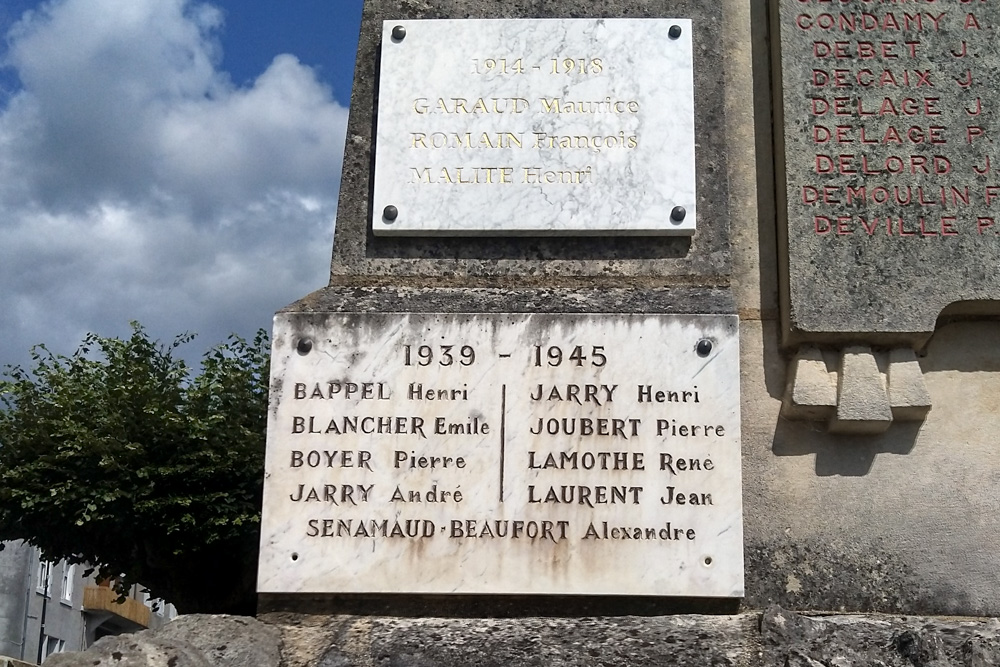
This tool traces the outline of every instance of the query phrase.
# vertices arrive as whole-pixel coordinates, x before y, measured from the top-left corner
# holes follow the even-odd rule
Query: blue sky
[[[186,330],[199,333],[191,357],[234,332],[246,335],[270,326],[273,311],[326,284],[362,0],[50,0],[1,0],[0,5],[0,207],[0,364],[26,364],[31,345],[44,342],[54,352],[71,353],[88,330],[104,335],[126,335],[129,319],[141,321],[153,335],[165,340]]]

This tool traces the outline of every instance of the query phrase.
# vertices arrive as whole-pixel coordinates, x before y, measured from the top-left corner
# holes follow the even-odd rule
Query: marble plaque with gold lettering
[[[740,597],[743,593],[743,565],[738,324],[736,315],[638,315],[287,313],[276,317],[258,586],[261,593],[569,594]]]
[[[695,231],[696,215],[692,31],[689,19],[513,19],[505,20],[402,20],[383,23],[376,128],[372,228],[376,235],[690,235]]]

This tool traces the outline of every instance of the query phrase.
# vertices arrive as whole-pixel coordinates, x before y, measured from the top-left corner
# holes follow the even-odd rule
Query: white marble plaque
[[[258,587],[264,593],[573,594],[738,597],[743,595],[739,358],[736,316],[457,314],[289,314],[276,317]]]
[[[511,19],[507,20],[405,20],[384,22],[378,92],[372,225],[376,235],[636,235],[693,234],[696,220],[692,31],[689,19]]]

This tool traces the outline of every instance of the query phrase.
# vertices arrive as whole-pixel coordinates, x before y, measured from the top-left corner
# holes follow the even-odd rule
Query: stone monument
[[[981,167],[960,120],[976,108],[942,54],[962,44],[937,42],[925,61],[896,65],[888,42],[915,41],[914,29],[952,26],[973,13],[984,34],[966,39],[974,85],[997,67],[992,2],[699,2],[628,0],[595,6],[574,0],[530,0],[514,3],[443,0],[370,0],[365,4],[330,284],[278,313],[260,605],[276,623],[306,623],[290,610],[382,612],[372,627],[414,628],[398,615],[604,615],[602,627],[633,627],[616,615],[674,612],[696,597],[703,611],[742,607],[910,614],[1000,615],[997,412],[1000,331],[980,290],[989,255],[957,255],[941,270],[941,247],[987,250],[976,226],[947,228],[955,169]],[[895,145],[889,113],[869,117],[869,98],[843,103],[815,68],[841,83],[909,81],[912,91],[874,93],[900,111],[900,142],[920,138],[914,103],[929,74],[941,113],[963,131],[927,118],[927,136],[953,142],[913,144],[914,165],[951,165],[952,173],[825,174],[826,156],[854,155],[858,165],[894,155],[871,145],[874,130]],[[839,216],[874,216],[837,203],[833,188],[879,197],[907,186],[928,200],[932,181],[949,201],[935,235],[896,204],[891,217],[904,216],[904,234],[836,234]],[[480,632],[490,622],[425,622],[417,632]],[[984,174],[955,218],[967,221],[989,182]],[[817,41],[856,56],[823,68]],[[670,73],[671,97],[645,79],[649,68]],[[858,145],[834,151],[820,125]],[[926,298],[889,290],[919,279]],[[881,275],[885,296],[854,275]],[[897,38],[874,36],[893,28],[892,12],[903,29]],[[664,178],[633,180],[645,169],[664,170]],[[816,29],[795,26],[804,14],[814,15]],[[981,92],[983,117],[995,96]]]
[[[788,416],[829,419],[833,431],[883,431],[894,420],[922,420],[931,404],[914,353],[926,344],[940,317],[996,312],[1000,281],[990,268],[1000,261],[997,208],[1000,197],[993,144],[1000,131],[996,105],[993,99],[995,26],[1000,15],[995,4],[983,2],[876,3],[781,0],[774,11],[778,46],[775,106],[781,129],[777,134],[784,183],[779,187],[786,269],[783,282],[785,343],[799,350],[786,405]],[[838,355],[839,389],[831,387],[818,344]],[[880,375],[888,378],[887,387],[879,387]]]
[[[618,596],[738,600],[744,592],[738,319],[731,290],[730,217],[724,142],[720,51],[703,49],[725,22],[720,3],[672,2],[654,12],[640,0],[566,15],[554,10],[479,3],[472,16],[443,1],[425,7],[375,0],[365,4],[330,285],[280,312],[275,321],[259,590],[268,607],[355,595]]]
[[[277,314],[259,618],[280,633],[282,665],[450,664],[765,665],[993,665],[1000,661],[995,618],[950,618],[1000,616],[1000,409],[1000,320],[991,314],[992,109],[998,23],[993,0],[697,0],[516,0],[368,0],[365,6],[330,284]],[[275,654],[267,634],[205,618],[190,642],[208,655],[254,642],[216,638],[250,633]],[[683,86],[690,47],[694,186],[689,185]],[[144,646],[161,660],[173,637],[106,647],[115,661]],[[670,72],[671,99],[665,104],[644,77],[653,69]],[[631,180],[653,164],[670,178]],[[685,607],[737,615],[674,615]]]

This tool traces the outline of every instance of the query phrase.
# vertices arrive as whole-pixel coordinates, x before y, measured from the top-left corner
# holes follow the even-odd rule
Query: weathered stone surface
[[[275,629],[252,618],[242,617],[203,615],[181,616],[161,629],[103,638],[85,652],[57,654],[45,661],[54,667],[236,667],[277,667],[280,663],[280,635]]]
[[[828,421],[832,433],[883,433],[891,422],[922,421],[931,407],[931,398],[919,363],[913,350],[908,347],[874,353],[869,348],[851,347],[840,352],[841,360],[840,370],[831,372],[826,357],[834,355],[833,351],[822,352],[813,346],[805,345],[798,350],[790,363],[781,416],[790,420]]]
[[[756,644],[758,614],[727,616],[692,616],[571,618],[469,619],[301,616],[289,614],[267,614],[261,619],[280,628],[286,645],[286,667],[349,667],[367,665],[403,666],[476,665],[483,667],[598,665],[607,666],[682,665],[716,667],[759,664],[751,661]]]
[[[890,351],[887,375],[888,393],[893,419],[897,421],[914,421],[924,419],[931,406],[931,399],[918,361],[915,354],[911,348],[897,348]]]
[[[202,652],[214,667],[240,667],[244,665],[262,666],[277,665],[280,660],[280,635],[274,628],[249,617],[213,615],[185,615],[176,619],[155,633],[160,640],[183,640]]]
[[[942,602],[919,578],[905,558],[893,552],[892,545],[868,542],[860,544],[842,543],[831,537],[826,540],[796,536],[786,541],[773,540],[767,544],[751,537],[746,546],[748,588],[745,604],[757,609],[777,605],[799,609],[824,609],[837,612],[887,613],[904,609],[925,611],[940,608]],[[805,513],[814,515],[810,507]],[[839,450],[850,450],[842,445]]]
[[[878,665],[885,667],[986,667],[1000,664],[1000,620],[866,615],[807,616],[772,606],[767,611],[724,616],[681,615],[562,618],[411,618],[376,616],[330,616],[284,613],[263,614],[259,620],[238,617],[184,616],[160,631],[106,638],[86,652],[53,655],[45,664],[60,667],[363,667],[374,665],[396,667],[477,665],[481,667],[562,666],[570,665],[639,667],[647,665],[675,665],[681,667],[848,667]]]
[[[55,667],[213,667],[212,663],[196,648],[183,640],[173,639],[163,639],[144,633],[133,635],[123,635],[102,638],[86,651],[57,654],[46,660],[46,664]]]
[[[732,313],[735,308],[730,290],[726,288],[672,288],[652,287],[594,288],[591,284],[568,283],[545,287],[515,288],[505,278],[491,279],[492,287],[474,281],[474,286],[460,288],[450,284],[431,286],[358,286],[330,287],[313,293],[283,309],[282,312],[298,313],[345,312],[427,312],[431,313],[498,312],[531,313],[535,312],[596,313],[608,312],[694,314],[713,314]]]
[[[837,374],[830,372],[820,350],[811,346],[805,346],[796,353],[789,367],[788,383],[782,413],[786,418],[819,421],[828,419],[837,408]]]
[[[1000,392],[1000,322],[951,323],[937,330],[920,362],[934,405],[924,422],[898,422],[881,434],[858,437],[830,434],[817,423],[792,421],[778,417],[785,361],[779,352],[774,323],[742,323],[744,506],[747,568],[745,603],[754,609],[777,603],[787,608],[836,611],[991,616],[1000,615],[997,536],[1000,532],[996,494],[1000,455],[995,436],[1000,430],[996,399]]]
[[[890,425],[892,417],[889,401],[884,382],[876,360],[870,348],[862,346],[853,346],[844,349],[841,354],[838,382],[838,398],[836,414],[830,424],[830,432],[843,433],[879,433],[885,431]]]
[[[948,0],[903,10],[902,3],[804,3],[799,0],[775,0],[773,8],[781,57],[772,62],[782,95],[775,101],[780,164],[784,165],[784,184],[779,176],[779,213],[783,213],[788,252],[788,290],[790,325],[785,342],[812,340],[923,344],[929,336],[941,311],[954,302],[981,300],[976,308],[996,311],[1000,294],[1000,275],[991,270],[1000,260],[992,175],[1000,164],[990,164],[993,141],[1000,129],[994,94],[998,56],[995,47],[1000,16],[997,4]]]
[[[975,667],[1000,664],[1000,624],[997,619],[979,620],[936,619],[925,617],[869,617],[841,616],[807,617],[773,606],[764,613],[760,626],[766,659],[764,664],[773,667],[821,665],[835,667],[858,665],[878,665],[886,667]]]

